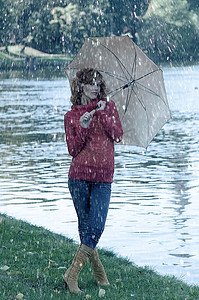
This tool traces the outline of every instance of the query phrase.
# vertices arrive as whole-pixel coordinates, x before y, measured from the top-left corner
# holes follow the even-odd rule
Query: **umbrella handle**
[[[100,107],[96,107],[98,108],[94,109],[90,112],[91,116],[92,118],[94,114],[94,113],[100,109]]]
[[[97,110],[98,109],[96,109],[95,109],[90,112],[91,116],[92,118],[94,114]]]

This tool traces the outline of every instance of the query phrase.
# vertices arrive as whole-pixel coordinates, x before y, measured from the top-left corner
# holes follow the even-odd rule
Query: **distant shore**
[[[53,54],[48,54],[26,46],[20,45],[13,45],[15,46],[0,47],[0,71],[21,70],[27,70],[34,71],[46,67],[58,67],[56,68],[66,67],[72,59],[71,57],[65,55]]]

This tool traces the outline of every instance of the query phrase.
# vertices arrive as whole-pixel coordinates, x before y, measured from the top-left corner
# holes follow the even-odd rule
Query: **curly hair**
[[[73,105],[81,105],[81,101],[83,90],[83,84],[91,84],[93,81],[93,79],[98,80],[101,82],[100,87],[100,91],[99,96],[98,94],[99,99],[105,98],[106,96],[106,85],[104,80],[103,77],[99,71],[91,68],[85,68],[80,70],[76,73],[76,77],[73,80],[71,86],[71,99],[70,99]]]

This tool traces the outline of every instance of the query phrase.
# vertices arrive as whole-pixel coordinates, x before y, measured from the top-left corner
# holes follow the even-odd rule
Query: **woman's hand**
[[[84,113],[80,118],[80,122],[82,127],[84,128],[88,128],[92,119],[93,115],[94,115],[95,111],[102,110],[104,110],[106,106],[106,101],[101,100],[97,103],[97,107],[96,109],[91,111],[90,113],[88,112]]]
[[[106,106],[106,101],[100,100],[97,104],[97,109],[95,110],[104,110]]]
[[[89,126],[92,119],[92,114],[88,112],[84,113],[80,118],[80,122],[82,127],[84,128],[88,128],[88,126]]]

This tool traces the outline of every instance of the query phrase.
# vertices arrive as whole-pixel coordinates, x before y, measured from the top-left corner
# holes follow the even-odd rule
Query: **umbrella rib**
[[[119,63],[120,68],[124,75],[126,79],[128,79],[124,72],[124,70],[127,72],[130,77],[131,77],[131,75],[126,68],[122,62],[117,56],[116,54],[103,44],[99,41],[100,45],[103,47],[113,55]],[[90,38],[91,40],[96,41],[95,39],[91,38]]]
[[[159,97],[167,107],[167,103],[163,100],[165,99],[163,98],[152,90],[137,82],[135,83],[140,86],[141,89],[146,91],[150,93],[155,96]]]
[[[126,113],[128,106],[130,102],[130,98],[133,91],[133,88],[131,88],[131,92],[129,97],[129,95],[129,91],[128,90],[126,105],[125,104],[126,108],[124,114]],[[108,93],[107,96],[109,97],[113,97],[118,93],[120,92],[121,88],[121,87],[117,89]],[[129,102],[128,99],[128,97],[129,98]]]
[[[158,95],[158,94],[149,88],[144,86],[145,85],[135,82],[137,83],[135,84],[140,86],[141,89],[142,87],[142,89],[147,91],[155,96],[162,98]]]
[[[123,119],[127,111],[130,101],[133,90],[133,88],[132,86],[130,92],[128,88],[128,91],[126,99],[126,103],[124,113],[122,119]]]
[[[126,79],[115,74],[111,73],[107,71],[104,71],[99,69],[99,72],[102,73],[103,73],[110,76],[111,77],[115,78],[123,82],[126,82]]]
[[[132,70],[131,74],[133,75],[133,74],[135,75],[130,77],[133,78],[133,76],[135,80],[136,67],[136,63],[137,53],[135,46],[136,45],[132,42],[134,49],[135,53],[135,57],[133,63]]]
[[[147,129],[147,139],[148,141],[149,133],[149,120],[146,108],[141,100],[138,96],[136,92],[135,93],[135,89],[134,92],[138,100],[142,106],[145,111],[147,120],[147,126],[148,124]]]
[[[117,89],[108,93],[107,94],[108,97],[113,97],[120,92],[121,88]],[[115,92],[115,93],[114,94],[114,92]]]
[[[123,89],[124,89],[130,86],[134,81],[131,82],[121,86],[118,88],[114,90],[109,93],[108,94],[108,95],[112,95],[112,98],[114,96]]]
[[[146,108],[143,102],[142,100],[141,102],[141,100],[138,96],[135,90],[133,90],[133,91],[141,105],[146,112]]]
[[[161,71],[161,69],[156,69],[158,70],[154,70],[136,79],[136,81],[137,81],[152,74],[158,71]]]
[[[139,80],[144,78],[158,71],[161,71],[161,69],[157,69],[157,70],[152,71],[144,75],[139,78],[136,79],[136,83],[140,86],[144,88],[143,89],[147,90],[147,91],[155,96],[159,97],[164,103],[167,107],[167,104],[161,96],[156,93],[152,90],[146,87],[137,81],[139,81]]]
[[[133,88],[134,87],[131,87],[131,91],[130,94],[128,90],[127,100],[126,104],[127,103],[125,108],[124,115],[122,117],[122,121],[124,117],[126,112],[129,105],[132,92],[134,92],[134,93],[136,96],[139,102],[143,108],[146,114],[147,122],[147,140],[149,136],[149,120],[146,108],[143,102],[137,94]],[[127,132],[129,131],[125,131],[125,133]]]
[[[137,81],[145,77],[150,75],[155,72],[161,70],[159,69],[154,71],[153,71],[144,75],[141,77],[137,79],[134,79],[123,85],[113,91],[113,92],[117,91],[115,92],[122,90],[120,89],[124,89],[135,83],[152,94],[155,96],[159,97],[164,103],[166,105],[168,104],[166,103],[165,102],[163,98],[162,98],[156,93],[152,90],[146,87]],[[110,72],[109,76],[111,74]],[[106,73],[105,71],[104,73]],[[107,73],[108,75],[108,72]]]

